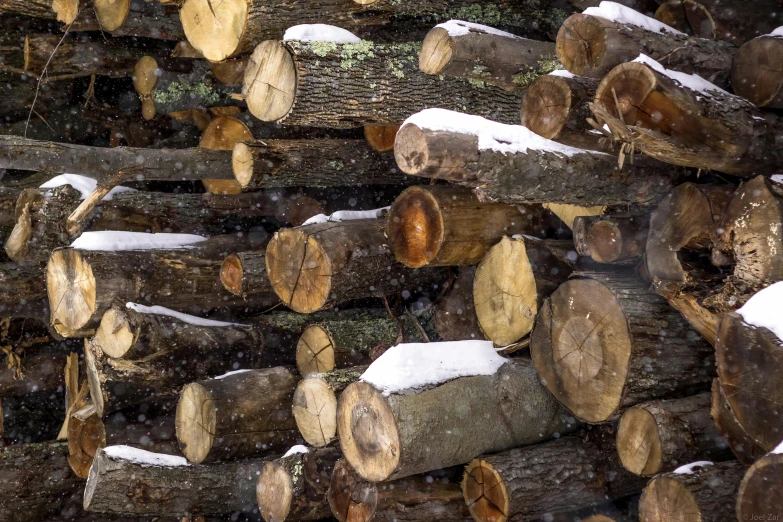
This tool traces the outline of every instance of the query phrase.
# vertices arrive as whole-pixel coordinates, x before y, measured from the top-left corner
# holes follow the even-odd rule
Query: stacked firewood
[[[783,107],[783,5],[777,0],[534,0],[397,2],[393,0],[91,0],[0,0],[0,75],[5,102],[0,108],[0,358],[0,521],[205,520],[474,521],[695,521],[778,520],[783,514],[783,176],[783,127],[775,110]]]

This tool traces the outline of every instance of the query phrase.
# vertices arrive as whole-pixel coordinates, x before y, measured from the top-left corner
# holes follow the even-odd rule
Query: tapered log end
[[[783,455],[770,453],[759,460],[747,471],[739,487],[737,503],[737,520],[741,521],[750,520],[762,520],[769,518],[769,514],[776,514],[783,513],[783,496],[772,492],[780,492],[783,487]]]
[[[386,222],[386,233],[391,248],[397,261],[410,268],[419,268],[429,264],[437,255],[444,241],[444,222],[437,200],[426,188],[418,187],[409,187],[392,203]]]
[[[668,100],[656,97],[656,106],[646,106],[647,97],[657,85],[656,76],[646,64],[635,62],[627,62],[612,69],[603,79],[597,88],[594,103],[602,107],[614,115],[620,114],[627,125],[642,125],[646,128],[662,130],[668,134],[671,131],[665,128],[665,116],[676,112],[676,108],[668,106]]]
[[[141,97],[150,96],[154,90],[158,80],[158,65],[156,60],[150,56],[142,56],[134,67],[133,76],[133,82],[135,90]]]
[[[323,327],[319,325],[310,325],[303,332],[297,344],[296,355],[297,367],[301,375],[305,377],[312,374],[332,371],[335,367],[335,357],[333,340],[327,330]]]
[[[234,147],[232,154],[232,167],[235,179],[239,185],[243,188],[247,187],[253,179],[253,166],[254,160],[252,150],[245,142],[239,142]]]
[[[462,483],[463,496],[471,514],[477,522],[505,522],[508,518],[510,502],[508,492],[503,479],[497,471],[488,463],[481,459],[474,459],[466,467]]]
[[[212,447],[217,419],[214,403],[208,391],[201,385],[197,383],[191,383],[184,388],[178,402],[175,417],[175,426],[177,438],[183,454],[188,460],[194,463],[201,463],[206,459]]]
[[[731,84],[736,94],[747,99],[757,106],[777,108],[783,107],[783,95],[780,91],[783,86],[783,75],[780,71],[780,64],[783,60],[783,41],[775,37],[759,37],[744,44],[739,50],[733,61],[731,76]]]
[[[127,316],[121,308],[113,307],[105,312],[101,320],[101,322],[92,341],[93,345],[102,350],[104,354],[114,358],[121,358],[126,354],[133,344],[135,333],[131,326]]]
[[[235,254],[229,254],[224,260],[221,266],[220,273],[220,280],[226,290],[237,296],[244,296],[244,271],[241,258]]]
[[[124,23],[127,16],[130,10],[130,0],[93,0],[93,8],[102,30],[110,32],[120,28]]]
[[[699,2],[692,0],[668,0],[657,9],[654,15],[655,19],[684,33],[707,39],[716,39],[716,24],[708,10]]]
[[[575,14],[567,18],[559,30],[556,39],[556,56],[568,72],[579,75],[597,78],[601,77],[603,62],[608,50],[605,29],[599,19],[588,15]]]
[[[5,251],[9,258],[17,263],[21,263],[27,255],[28,251],[28,246],[33,234],[32,224],[29,206],[25,206],[21,211],[17,217],[14,227],[9,235],[4,246]]]
[[[586,207],[572,204],[552,203],[544,203],[543,207],[554,214],[569,228],[573,230],[575,219],[580,216],[597,216],[602,214],[606,211],[606,206],[594,206]]]
[[[473,299],[476,313],[482,332],[497,346],[508,346],[531,332],[538,309],[536,281],[523,239],[515,240],[505,237],[499,243],[493,246],[478,265],[473,283]]]
[[[334,440],[337,433],[337,396],[331,386],[323,379],[315,375],[311,375],[299,382],[294,393],[293,405],[292,409],[296,420],[296,426],[304,439],[307,443],[318,448],[322,448]]]
[[[376,485],[361,478],[343,458],[335,464],[330,481],[327,497],[333,516],[340,522],[369,522],[373,517],[377,508],[378,498],[378,491]]]
[[[266,261],[267,273],[273,289],[286,306],[299,313],[311,313],[321,309],[325,304],[330,294],[332,269],[331,260],[320,245],[316,237],[309,235],[298,229],[284,229],[275,233],[266,250]]]
[[[293,106],[296,93],[296,71],[293,58],[282,41],[265,41],[257,46],[248,61],[244,77],[243,92],[250,112],[256,117],[263,121],[277,121],[285,117]]]
[[[419,69],[426,74],[439,74],[442,69],[449,63],[453,55],[454,43],[446,29],[438,27],[435,27],[427,33],[423,41],[421,49],[419,53]]]
[[[214,62],[220,62],[240,51],[239,46],[246,27],[249,5],[245,0],[226,0],[216,3],[209,0],[186,0],[180,10],[180,17],[183,29],[188,42],[208,60]]]
[[[634,474],[642,476],[650,476],[659,472],[662,465],[662,449],[660,437],[655,419],[650,412],[642,408],[630,408],[621,416],[616,439],[617,450],[623,466]]]
[[[665,476],[653,478],[644,489],[639,502],[639,520],[646,522],[671,522],[675,520],[679,522],[702,522],[701,510],[693,496],[684,485],[675,479]]]
[[[372,148],[379,152],[387,152],[393,150],[396,136],[400,126],[398,125],[383,126],[369,125],[364,125],[364,132],[365,138]]]
[[[395,137],[394,152],[396,162],[399,168],[405,173],[411,175],[415,175],[423,173],[429,165],[429,154],[425,133],[417,126],[413,124],[406,124],[400,128]]]
[[[46,275],[46,282],[51,316],[49,321],[60,336],[71,337],[88,323],[96,309],[96,287],[97,283],[90,265],[78,251],[73,249],[61,249],[53,252],[48,261]]]
[[[97,450],[106,446],[106,435],[104,423],[96,413],[83,420],[73,416],[69,421],[68,432],[69,465],[76,475],[82,478],[87,478]]]
[[[537,134],[548,139],[555,139],[563,128],[567,120],[572,104],[572,96],[570,87],[563,78],[550,75],[544,75],[537,78],[526,91],[522,104],[521,117],[521,124]]]
[[[290,511],[293,497],[293,482],[290,474],[283,465],[276,461],[266,462],[261,471],[256,487],[256,496],[260,512],[265,522],[282,522],[286,520]]]
[[[588,247],[594,260],[600,263],[611,263],[620,258],[623,252],[623,238],[618,226],[610,221],[605,220],[594,223],[588,231],[587,236]]]
[[[396,421],[390,406],[382,394],[371,385],[363,382],[355,382],[347,387],[339,398],[337,415],[338,433],[342,450],[347,461],[360,476],[366,480],[374,482],[388,480],[397,468],[400,461],[400,438]]]

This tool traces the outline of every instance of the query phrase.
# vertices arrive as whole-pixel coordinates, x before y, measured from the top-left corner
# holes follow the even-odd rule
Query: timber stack
[[[430,522],[639,522],[780,520],[783,514],[783,228],[783,33],[781,0],[498,0],[490,4],[467,0],[221,0],[0,0],[0,383],[0,520],[19,522],[369,521]]]

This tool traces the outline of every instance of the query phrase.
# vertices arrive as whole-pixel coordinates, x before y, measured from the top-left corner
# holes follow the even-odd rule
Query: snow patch
[[[250,369],[239,369],[241,370],[236,370],[228,372],[222,375],[214,377],[214,379],[219,380],[238,374],[244,373],[246,372],[253,371]]]
[[[129,446],[123,445],[110,446],[103,449],[106,455],[114,459],[122,460],[143,466],[161,466],[170,467],[189,466],[188,461],[183,457],[171,455],[155,453]]]
[[[384,212],[391,208],[388,206],[382,208],[363,211],[337,211],[328,216],[324,214],[320,214],[313,216],[305,221],[302,226],[307,225],[324,223],[329,222],[338,222],[365,219],[374,219],[382,217]]]
[[[296,445],[292,447],[283,455],[282,459],[283,458],[297,454],[304,454],[309,452],[309,450],[306,446],[302,445]]]
[[[713,462],[707,461],[698,461],[680,467],[674,470],[673,473],[678,474],[692,474],[696,472],[696,468],[700,467],[704,467],[710,465],[714,465]]]
[[[774,174],[776,175],[772,175],[770,179],[775,182],[778,183],[783,183],[783,174]]]
[[[386,396],[405,390],[413,390],[444,383],[459,377],[479,375],[493,375],[508,360],[498,355],[491,341],[469,341],[418,343],[406,343],[393,346],[371,364],[359,380],[372,384]]]
[[[295,40],[308,42],[312,41],[340,43],[350,43],[361,42],[360,38],[349,31],[339,27],[325,24],[303,24],[290,27],[285,31],[283,40]]]
[[[470,115],[444,109],[430,108],[415,114],[406,119],[403,126],[410,123],[424,129],[462,133],[478,137],[478,150],[491,150],[505,154],[510,153],[527,153],[529,149],[550,152],[569,156],[586,153],[586,151],[549,140],[538,135],[521,125],[511,125],[495,122],[476,115]]]
[[[783,37],[783,26],[781,26],[772,31],[769,35],[770,36],[779,36]]]
[[[780,306],[783,301],[783,281],[772,284],[756,293],[748,300],[744,306],[737,310],[737,313],[742,316],[743,320],[747,323],[757,327],[765,327],[778,337],[778,339],[783,343],[783,313]]]
[[[772,454],[783,454],[783,442],[782,442],[772,450],[769,452]]]
[[[460,20],[451,20],[434,26],[446,30],[450,36],[454,37],[468,35],[471,31],[479,32],[517,39],[522,39],[520,37],[510,33],[496,29],[492,27]]]
[[[97,231],[93,232],[85,232],[71,244],[71,247],[83,250],[98,251],[119,251],[173,249],[188,248],[194,244],[206,240],[206,237],[189,234],[159,233],[152,233],[117,231]]]
[[[548,73],[549,75],[563,77],[569,78],[573,78],[575,74],[573,74],[568,71],[564,69],[558,69]]]
[[[215,327],[238,326],[247,326],[238,323],[224,322],[207,319],[179,312],[160,306],[147,306],[131,302],[126,303],[127,308],[143,314],[161,315],[173,317],[183,322],[196,326]]]
[[[61,174],[51,179],[38,187],[44,189],[51,189],[65,185],[70,185],[75,189],[80,192],[82,200],[86,199],[97,187],[98,182],[94,179],[85,176],[73,174]],[[111,200],[115,194],[123,192],[137,192],[137,190],[128,187],[118,186],[110,190],[108,194],[102,199],[105,201]]]
[[[695,74],[688,74],[664,68],[659,62],[641,53],[633,62],[644,63],[654,70],[678,82],[683,86],[695,91],[707,95],[711,92],[717,92],[724,95],[730,96],[734,96],[710,82]]]
[[[607,1],[603,1],[596,7],[590,7],[584,10],[583,14],[602,18],[622,24],[636,26],[652,32],[665,32],[677,34],[685,34],[653,18],[647,16],[635,10],[615,2]]]

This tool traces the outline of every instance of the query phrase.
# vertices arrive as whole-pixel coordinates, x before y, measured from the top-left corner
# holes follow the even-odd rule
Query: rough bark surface
[[[101,23],[93,10],[85,9],[75,21],[70,31],[105,31],[115,37],[124,36],[151,38],[162,40],[182,41],[186,38],[180,21],[177,7],[173,5],[165,5],[162,1],[130,0],[127,13],[118,28],[110,28]],[[117,4],[108,3],[108,7],[102,7],[106,10],[110,9]]]

